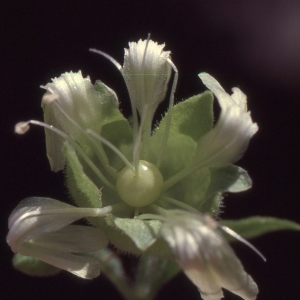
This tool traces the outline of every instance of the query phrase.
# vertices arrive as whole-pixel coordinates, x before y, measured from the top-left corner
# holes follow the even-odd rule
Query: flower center
[[[146,161],[140,160],[138,166],[138,171],[134,172],[132,170],[130,167],[126,166],[118,173],[117,181],[116,183],[117,191],[122,200],[127,204],[134,207],[141,207],[146,206],[152,203],[157,200],[161,192],[163,184],[163,179],[162,175],[156,166]]]

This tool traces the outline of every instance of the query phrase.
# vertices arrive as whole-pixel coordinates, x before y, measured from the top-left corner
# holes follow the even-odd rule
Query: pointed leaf
[[[248,239],[260,236],[264,234],[276,231],[283,230],[295,230],[300,231],[300,225],[292,221],[270,217],[266,217],[254,216],[256,217],[251,217],[239,220],[223,220],[221,223],[226,226],[233,230],[244,238]],[[226,236],[229,241],[234,241],[237,240],[230,236]]]

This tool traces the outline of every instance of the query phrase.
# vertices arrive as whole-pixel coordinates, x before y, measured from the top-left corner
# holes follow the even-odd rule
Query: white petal
[[[159,45],[151,40],[141,40],[137,43],[133,42],[129,44],[129,49],[125,49],[125,53],[123,71],[124,78],[127,85],[131,100],[135,105],[141,116],[143,113],[143,109],[145,105],[149,105],[152,114],[160,102],[164,100],[167,89],[167,85],[171,75],[171,67],[167,60],[170,53],[169,51],[163,51],[164,45]]]
[[[78,253],[82,253],[96,251],[104,248],[108,245],[108,241],[105,235],[101,229],[92,227],[77,225],[69,225],[57,231],[51,232],[41,236],[34,240],[34,244],[37,244],[50,249],[67,252]]]
[[[85,279],[91,279],[97,277],[100,273],[100,269],[99,262],[95,259],[91,257],[80,255],[75,255],[71,253],[67,253],[63,251],[54,250],[38,245],[34,245],[29,242],[22,244],[20,250],[20,254],[33,257],[61,269],[65,270]]]
[[[172,249],[179,264],[185,273],[190,279],[199,289],[203,299],[208,300],[217,300],[222,298],[222,287],[242,297],[246,300],[254,300],[258,292],[257,286],[252,279],[244,270],[240,262],[225,239],[221,235],[217,228],[217,223],[208,216],[178,211],[169,211],[170,215],[168,220],[162,225],[161,232],[162,235]]]
[[[201,167],[210,166],[220,166],[235,162],[241,158],[248,146],[249,141],[258,129],[257,124],[253,123],[249,112],[245,112],[246,106],[246,97],[238,88],[234,88],[234,93],[232,96],[228,95],[214,78],[204,72],[199,75],[203,82],[217,97],[221,107],[221,112],[219,120],[214,129],[209,132],[199,140],[197,150],[197,160]]]
[[[246,300],[255,300],[258,293],[258,289],[257,286],[253,280],[245,271],[240,261],[236,256],[228,244],[227,244],[218,250],[220,251],[212,254],[210,259],[213,261],[218,259],[218,262],[217,264],[212,264],[212,269],[215,275],[222,284],[222,287],[238,295]],[[220,257],[222,257],[222,260],[219,260]]]
[[[102,100],[103,98],[118,102],[115,93],[103,84],[101,93],[96,91],[89,78],[83,78],[80,71],[76,73],[71,72],[62,74],[60,77],[52,79],[52,82],[42,87],[47,90],[42,100],[42,105],[44,112],[44,122],[60,130],[77,141],[84,142],[86,138],[84,131],[86,129],[91,129],[100,134],[102,123]],[[64,139],[52,131],[46,128],[45,130],[46,136],[46,140],[47,154],[52,170],[57,171],[63,169],[65,161],[62,150]]]
[[[65,158],[62,151],[63,145],[66,140],[51,130],[45,128],[46,142],[47,157],[49,161],[50,165],[52,171],[56,172],[63,169],[65,164]],[[53,109],[49,109],[51,104],[47,104],[48,109],[44,108],[44,122],[51,125],[59,130],[63,131],[63,129],[58,121],[56,117]],[[44,99],[53,94],[46,93],[43,98]]]
[[[24,200],[14,209],[9,218],[9,232],[7,236],[7,242],[15,253],[17,252],[21,244],[28,240],[37,238],[37,237],[46,233],[58,230],[75,221],[85,217],[94,216],[104,209],[80,208],[69,205],[53,199],[47,198],[32,197]]]

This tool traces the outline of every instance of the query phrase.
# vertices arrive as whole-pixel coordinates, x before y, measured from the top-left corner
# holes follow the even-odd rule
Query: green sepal
[[[210,185],[207,192],[208,197],[212,195],[217,192],[230,192],[235,193],[245,191],[252,187],[252,181],[246,170],[245,170],[240,167],[233,165],[229,165],[224,167],[216,168],[210,168],[211,173],[210,180]]]
[[[107,97],[101,96],[102,124],[101,135],[115,146],[130,160],[132,160],[132,146],[133,140],[132,129],[128,121],[119,110],[117,98],[108,97],[112,94],[112,90],[108,93],[107,88],[101,81],[97,81],[95,85],[95,89],[100,92],[101,95],[108,94]],[[119,158],[111,149],[104,145],[105,150],[111,166],[118,170],[124,166],[124,163]]]
[[[42,277],[45,276],[52,276],[57,274],[62,270],[39,260],[35,258],[27,256],[24,256],[20,254],[15,254],[12,261],[13,265],[14,268],[23,273],[27,275],[34,276]]]
[[[106,219],[108,225],[116,228],[119,232],[119,237],[112,242],[118,247],[120,246],[121,249],[126,251],[137,253],[142,253],[147,250],[150,246],[154,244],[158,235],[161,226],[161,222],[157,220],[143,221],[145,220],[122,218],[118,218],[110,214]],[[137,249],[125,249],[121,246],[131,247],[133,246]],[[131,241],[128,244],[128,238]],[[135,250],[131,251],[130,250]]]
[[[300,225],[292,221],[270,217],[265,217],[256,216],[238,220],[224,220],[220,223],[228,227],[243,237],[243,238],[248,239],[254,238],[262,235],[268,233],[281,230],[295,230],[300,231]],[[230,236],[226,236],[229,241],[235,241],[236,239]]]
[[[229,165],[223,167],[213,168],[209,168],[210,173],[207,178],[209,178],[209,183],[206,182],[206,193],[204,197],[204,201],[200,202],[198,206],[194,206],[199,210],[204,213],[206,212],[214,216],[218,215],[222,199],[222,194],[225,192],[230,192],[235,193],[244,191],[250,189],[252,185],[252,181],[250,177],[247,172],[243,169],[237,166],[233,165]],[[203,184],[199,185],[203,187]]]
[[[182,270],[180,268],[174,261],[163,258],[152,256],[142,256],[139,262],[139,266],[136,278],[135,286],[137,291],[140,295],[140,299],[154,299],[154,298],[161,287],[163,286]]]
[[[205,93],[192,97],[174,106],[172,110],[172,117],[167,144],[161,166],[160,170],[165,180],[191,164],[196,150],[198,139],[213,128],[213,114],[212,107],[213,97],[210,92],[205,92]],[[156,164],[164,137],[168,114],[168,112],[158,126],[149,141],[149,145],[148,160],[154,164]]]
[[[144,254],[157,256],[164,257],[172,257],[172,252],[170,248],[159,232],[161,227],[160,221],[155,220],[147,221],[135,219],[125,218],[118,218],[111,214],[105,218],[106,222],[106,226],[100,225],[101,228],[105,231],[106,235],[112,245],[126,253],[132,253],[130,254],[140,255]]]
[[[94,252],[92,252],[88,255],[95,258],[99,261],[101,272],[105,272],[103,273],[114,283],[122,284],[126,285],[125,279],[126,275],[122,262],[119,256],[112,250],[108,248],[107,248]]]
[[[201,94],[196,95],[174,106],[172,110],[172,118],[170,132],[178,133],[184,135],[188,136],[194,140],[197,143],[200,138],[205,134],[212,129],[213,125],[213,96],[211,92],[207,91]],[[166,113],[157,130],[156,134],[160,131],[164,132],[166,124],[168,113]]]
[[[75,201],[78,206],[83,207],[102,208],[101,196],[101,192],[97,187],[89,178],[85,173],[81,164],[73,147],[69,144],[65,143],[63,150],[67,161],[66,171],[67,181],[67,185],[70,193],[72,197]]]
[[[133,138],[132,129],[127,121],[118,109],[119,114],[114,121],[107,124],[102,127],[101,135],[110,142],[121,151],[124,156],[130,161],[132,160],[133,142]],[[126,164],[122,161],[116,153],[109,148],[107,146],[103,145],[110,164],[110,166],[114,167],[117,172],[120,169]]]
[[[154,298],[160,288],[177,274],[180,270],[179,266],[174,262],[170,260],[166,260],[165,258],[160,258],[152,256],[143,256],[139,259],[137,271],[135,275],[135,281],[133,282],[129,280],[124,269],[120,256],[115,252],[107,248],[99,251],[90,253],[91,256],[99,261],[101,271],[114,285],[124,297],[125,299],[136,300],[149,300]]]

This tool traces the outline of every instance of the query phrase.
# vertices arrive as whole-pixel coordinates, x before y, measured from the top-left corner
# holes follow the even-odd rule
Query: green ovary
[[[146,206],[156,201],[160,195],[163,184],[163,178],[160,172],[157,167],[150,163],[146,161],[141,160],[139,163],[139,168],[138,172],[134,172],[130,167],[126,166],[119,172],[116,185],[118,194],[125,203],[133,207],[141,207]]]

